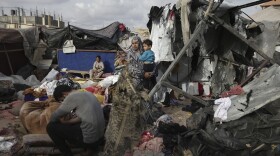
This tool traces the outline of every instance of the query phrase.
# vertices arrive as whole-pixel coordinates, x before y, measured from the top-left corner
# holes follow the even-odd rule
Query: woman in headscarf
[[[142,42],[140,38],[137,36],[135,36],[131,41],[131,46],[129,50],[127,52],[128,66],[128,70],[127,68],[129,74],[132,78],[133,83],[136,87],[138,90],[142,90],[143,86],[143,82],[144,74],[143,65],[140,61],[139,58],[143,52]]]
[[[141,91],[143,91],[143,81],[144,77],[149,77],[148,73],[145,73],[143,69],[143,64],[139,60],[139,55],[143,52],[141,39],[138,37],[134,37],[132,40],[132,44],[130,48],[127,53],[128,57],[128,61],[127,68],[121,74],[112,94],[113,96],[112,101],[113,103],[110,115],[109,121],[105,135],[106,139],[106,142],[104,150],[104,156],[116,156],[123,155],[127,150],[131,150],[138,143],[140,134],[146,129],[146,121],[148,109],[145,104],[145,100],[141,95]]]
[[[140,37],[136,36],[134,36],[131,42],[132,44],[129,50],[128,51],[128,55],[127,53],[129,63],[128,64],[128,72],[132,78],[132,80],[134,84],[138,90],[142,90],[143,88],[143,87],[149,90],[151,90],[155,84],[155,77],[153,73],[151,72],[144,72],[143,67],[143,62],[139,60],[139,58],[143,52],[143,46]]]

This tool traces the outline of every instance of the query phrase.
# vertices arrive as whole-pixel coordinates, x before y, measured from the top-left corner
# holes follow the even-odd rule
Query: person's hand
[[[71,124],[80,123],[81,122],[81,118],[77,117],[79,116],[71,117],[70,116],[72,115],[68,116],[67,118],[63,117],[65,118],[60,118],[60,122],[63,124]]]

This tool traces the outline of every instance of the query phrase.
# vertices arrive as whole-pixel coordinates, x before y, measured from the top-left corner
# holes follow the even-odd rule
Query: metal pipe
[[[231,8],[230,11],[234,11],[249,7],[261,4],[267,2],[272,1],[270,0],[260,0],[252,2],[245,4],[241,5]]]

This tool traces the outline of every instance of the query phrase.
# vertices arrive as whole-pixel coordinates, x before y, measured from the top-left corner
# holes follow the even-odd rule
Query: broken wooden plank
[[[196,101],[204,105],[205,106],[209,105],[208,104],[208,103],[200,98],[197,97],[189,94],[184,91],[181,89],[172,85],[169,83],[165,81],[162,81],[161,83],[162,85],[172,89],[173,90],[184,95],[184,96],[188,98]]]
[[[265,60],[254,72],[247,77],[244,81],[240,83],[241,88],[242,87],[252,78],[258,73],[259,73],[262,68],[269,63],[269,60]]]

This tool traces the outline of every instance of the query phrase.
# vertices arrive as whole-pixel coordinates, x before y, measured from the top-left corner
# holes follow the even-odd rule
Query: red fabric
[[[169,18],[170,20],[174,20],[175,14],[175,13],[172,9],[169,14]]]
[[[139,146],[145,142],[147,142],[155,137],[149,132],[148,131],[144,131],[141,135],[140,143],[137,145]]]
[[[224,97],[222,98],[227,97],[234,95],[239,95],[244,93],[244,91],[242,87],[238,85],[236,86],[230,89],[232,90],[225,92],[224,91],[221,95],[221,97]]]
[[[203,84],[199,83],[198,82],[198,87],[199,95],[203,95],[204,91],[203,86]]]
[[[118,25],[120,26],[119,27],[120,31],[124,32],[126,29],[125,25],[122,23]]]
[[[94,94],[97,94],[104,95],[104,91],[101,87],[97,87],[94,86],[90,87],[85,88],[85,90]]]

